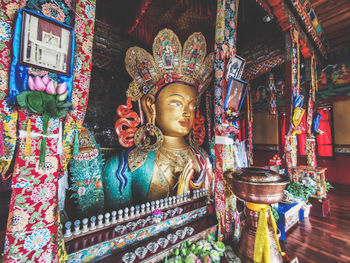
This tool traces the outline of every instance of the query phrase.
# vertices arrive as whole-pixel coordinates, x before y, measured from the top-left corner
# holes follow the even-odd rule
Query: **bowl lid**
[[[236,181],[236,180],[248,182],[253,183],[273,183],[284,182],[288,180],[285,176],[282,176],[275,172],[274,171],[261,168],[257,167],[252,167],[250,168],[241,168],[234,171],[226,174],[225,177],[228,179]]]

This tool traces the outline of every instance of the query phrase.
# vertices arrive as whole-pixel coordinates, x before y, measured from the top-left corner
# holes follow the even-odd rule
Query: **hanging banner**
[[[316,69],[317,71],[315,57],[316,56],[312,55],[311,60],[311,68],[310,66],[311,74],[311,83],[309,93],[308,110],[307,114],[306,129],[306,134],[307,136],[306,143],[307,165],[314,168],[317,167],[316,148],[316,141],[315,137],[312,132],[313,120],[314,105],[315,101],[315,96],[317,88],[317,76]]]
[[[63,165],[63,170],[66,170],[70,159],[72,158],[73,148],[76,130],[81,128],[83,123],[87,107],[90,83],[92,60],[92,50],[95,19],[95,12],[96,0],[78,0],[76,3],[76,14],[75,16],[76,26],[74,30],[76,36],[73,75],[73,86],[72,101],[74,110],[70,112],[66,118],[64,131],[63,132],[63,155],[62,159]]]
[[[294,105],[295,98],[299,95],[300,87],[300,48],[298,31],[294,28],[290,28],[291,48],[291,84],[292,82],[291,89],[291,101]],[[293,122],[293,115],[295,107],[292,106],[291,109],[289,128],[288,132],[286,136],[285,145],[285,150],[286,166],[289,168],[294,166],[292,165],[297,165],[297,141],[292,137],[293,131],[294,133],[296,128]]]

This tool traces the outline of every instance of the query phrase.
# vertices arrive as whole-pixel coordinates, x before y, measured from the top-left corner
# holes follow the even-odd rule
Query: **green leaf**
[[[42,250],[44,249],[39,248],[41,249],[36,250],[32,257],[33,259],[38,258],[39,258],[44,251]]]
[[[38,222],[38,223],[32,226],[33,231],[34,230],[37,230],[41,228],[45,227],[45,223],[41,222]]]
[[[49,207],[50,203],[48,202],[44,202],[40,209],[45,210]]]

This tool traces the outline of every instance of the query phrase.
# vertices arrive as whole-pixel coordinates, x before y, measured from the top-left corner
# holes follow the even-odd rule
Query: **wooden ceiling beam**
[[[326,27],[322,27],[322,28],[326,34],[329,33],[337,31],[340,31],[347,28],[348,26],[349,28],[349,23],[338,23],[340,24],[336,24],[331,26]]]
[[[334,2],[330,1],[327,1],[324,5],[320,6],[316,6],[312,5],[313,8],[317,14],[318,18],[320,16],[329,14],[329,12],[333,13],[345,6],[347,6],[349,2],[348,0],[338,0]]]
[[[327,37],[327,39],[331,40],[342,36],[346,34],[350,34],[350,27],[349,25],[345,25],[343,29],[341,30],[326,32],[325,33]]]
[[[318,7],[322,5],[327,4],[331,1],[327,0],[310,0],[312,6],[314,7]]]
[[[345,35],[341,37],[337,38],[332,41],[329,41],[331,46],[334,46],[341,43],[349,42],[350,45],[350,34],[347,35]]]
[[[333,46],[330,48],[330,52],[333,52],[340,49],[346,48],[350,48],[350,43],[348,42],[344,42],[346,43],[341,43],[337,45]]]
[[[326,11],[328,12],[322,13],[315,11],[319,20],[322,21],[326,21],[344,13],[349,11],[350,10],[350,6],[346,7],[344,5],[342,6],[337,6],[336,8]]]
[[[346,12],[348,13],[345,13],[336,17],[325,22],[321,21],[322,26],[325,28],[329,26],[331,26],[342,22],[343,21],[349,20],[350,18],[350,12]]]

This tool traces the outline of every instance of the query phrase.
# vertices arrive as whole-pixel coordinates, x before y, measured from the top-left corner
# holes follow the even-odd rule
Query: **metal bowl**
[[[286,177],[280,175],[273,171],[260,168],[242,168],[232,172],[225,174],[225,178],[229,185],[232,189],[235,195],[244,200],[250,202],[254,203],[267,204],[277,203],[283,199],[283,191],[290,180]]]

